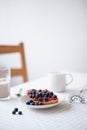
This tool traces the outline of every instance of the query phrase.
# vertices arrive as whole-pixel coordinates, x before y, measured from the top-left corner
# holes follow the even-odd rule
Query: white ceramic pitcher
[[[49,87],[52,91],[57,92],[64,92],[66,88],[73,80],[73,78],[71,74],[65,73],[58,73],[52,72],[54,73],[50,73],[48,74],[49,80]]]

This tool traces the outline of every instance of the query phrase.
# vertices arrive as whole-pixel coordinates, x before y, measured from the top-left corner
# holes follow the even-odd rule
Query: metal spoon
[[[69,95],[69,101],[70,103],[77,102],[84,103],[82,104],[86,103],[86,99],[87,91],[87,85],[84,85],[82,89],[81,88],[80,92],[76,93],[73,93]]]
[[[16,95],[17,97],[21,97],[21,93],[23,89],[21,88],[20,88],[18,93]]]

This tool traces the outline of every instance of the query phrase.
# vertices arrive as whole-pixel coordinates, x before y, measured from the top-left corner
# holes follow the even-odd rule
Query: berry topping
[[[32,94],[30,94],[30,98],[32,98]]]
[[[44,101],[48,101],[48,98],[45,96],[43,99]]]
[[[39,88],[38,92],[42,92],[41,88],[40,90]]]
[[[43,105],[43,103],[42,102],[38,102],[38,105]]]
[[[28,105],[30,105],[30,101],[29,101],[25,103]]]
[[[42,95],[41,91],[40,93],[39,91],[39,97],[43,96]]]
[[[28,97],[31,92],[31,90],[27,90],[26,93]]]
[[[42,90],[41,89],[37,90],[35,89],[31,89],[33,90],[28,90],[29,95],[30,99],[33,99],[26,102],[27,105],[43,105],[44,103],[44,105],[53,103],[58,102],[57,98],[57,94],[56,96],[53,92],[46,89]]]
[[[41,97],[38,98],[39,101],[43,101],[43,98]]]
[[[35,105],[35,102],[31,102],[33,103],[30,103],[30,105]]]
[[[57,98],[57,96],[55,95],[53,95],[53,98]]]
[[[31,92],[34,93],[36,92],[36,89],[32,89]]]
[[[38,92],[37,94],[36,92],[35,97],[38,98],[39,96]]]
[[[32,94],[32,98],[35,98],[35,94]]]
[[[49,96],[49,92],[47,92],[44,94],[48,97]]]
[[[50,92],[50,96],[53,96],[53,92]]]
[[[32,104],[33,100],[30,100],[25,103],[28,105],[30,105],[31,102]]]
[[[38,98],[34,98],[33,101],[36,102],[38,101]]]
[[[45,88],[44,93],[48,92],[47,88],[46,90]]]
[[[39,105],[38,102],[35,102],[35,105]]]
[[[42,94],[43,98],[45,95],[45,93],[43,91]]]

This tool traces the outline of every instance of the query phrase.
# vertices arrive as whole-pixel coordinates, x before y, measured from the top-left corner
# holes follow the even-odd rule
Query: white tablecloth
[[[73,74],[74,80],[72,84],[68,86],[66,92],[64,93],[60,93],[65,97],[65,101],[61,102],[58,106],[52,108],[40,110],[31,109],[26,106],[26,105],[22,103],[20,99],[15,96],[15,93],[18,92],[19,88],[23,88],[23,90],[22,94],[24,95],[27,88],[38,88],[36,89],[43,88],[48,88],[44,86],[48,84],[47,83],[46,78],[41,78],[35,81],[33,81],[17,86],[11,88],[11,99],[7,101],[0,101],[0,130],[49,130],[87,130],[87,104],[70,104],[68,101],[68,96],[70,92],[72,92],[80,90],[83,85],[87,84],[87,74]],[[15,107],[19,108],[23,113],[23,115],[13,115],[12,112]]]

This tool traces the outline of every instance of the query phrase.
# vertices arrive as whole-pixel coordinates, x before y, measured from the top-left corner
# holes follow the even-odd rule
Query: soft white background
[[[0,0],[0,44],[17,44],[22,41],[23,43],[24,41],[25,49],[25,53],[29,80],[35,79],[39,77],[44,75],[49,72],[63,71],[78,72],[87,72],[87,0]],[[20,66],[20,64],[18,60],[19,56],[16,57],[15,64],[13,64],[14,58],[13,60],[13,56],[9,56],[8,61],[8,63],[13,65],[14,66]],[[0,62],[3,63],[7,63],[3,56],[0,56]]]

